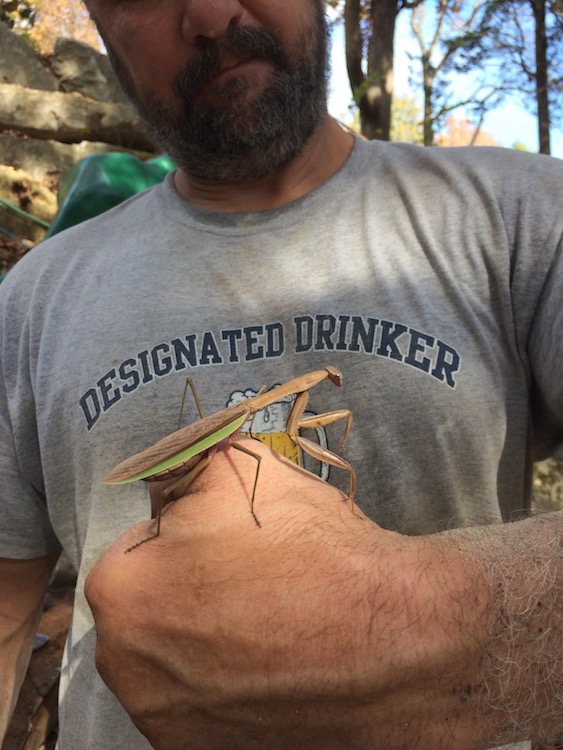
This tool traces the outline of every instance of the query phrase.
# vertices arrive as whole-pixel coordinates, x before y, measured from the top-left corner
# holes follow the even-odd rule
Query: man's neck
[[[213,183],[194,178],[182,169],[178,170],[175,177],[175,183],[179,193],[189,202],[204,209],[226,212],[244,212],[259,211],[277,208],[295,201],[332,177],[348,159],[353,149],[353,138],[334,119],[327,117],[317,129],[303,151],[287,165],[278,172],[267,177],[243,183]]]

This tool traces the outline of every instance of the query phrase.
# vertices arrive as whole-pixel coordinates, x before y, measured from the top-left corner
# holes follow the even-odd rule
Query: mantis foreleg
[[[188,376],[184,389],[180,409],[178,425],[178,430],[181,429],[188,388],[191,390],[200,418],[200,419],[204,419],[204,414],[200,400],[193,379]]]
[[[343,419],[346,419],[346,427],[341,442],[342,448],[352,426],[353,416],[350,410],[337,410],[318,415],[303,416],[309,399],[308,391],[297,395],[287,421],[286,430],[293,442],[300,446],[302,450],[312,457],[320,461],[344,470],[349,473],[349,491],[348,495],[353,505],[356,487],[356,473],[350,463],[340,456],[310,440],[299,435],[299,429],[323,427]]]

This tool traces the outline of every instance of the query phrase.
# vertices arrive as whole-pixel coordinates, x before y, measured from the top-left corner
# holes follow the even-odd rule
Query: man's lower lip
[[[255,59],[247,59],[239,62],[231,67],[218,72],[216,76],[213,79],[212,84],[223,83],[230,78],[235,77],[249,71],[259,65],[262,61]]]

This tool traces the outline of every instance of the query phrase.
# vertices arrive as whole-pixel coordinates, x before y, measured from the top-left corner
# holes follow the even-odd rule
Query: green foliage
[[[422,113],[414,97],[406,95],[401,97],[394,97],[392,107],[391,141],[402,142],[423,145]]]
[[[379,86],[381,83],[381,75],[379,71],[375,71],[370,75],[365,77],[361,84],[353,90],[352,95],[353,100],[357,107],[359,106],[361,101],[365,97],[369,90],[374,85]]]
[[[537,512],[546,512],[563,510],[563,462],[558,462],[553,459],[548,459],[535,465],[533,487],[533,496],[532,509]]]

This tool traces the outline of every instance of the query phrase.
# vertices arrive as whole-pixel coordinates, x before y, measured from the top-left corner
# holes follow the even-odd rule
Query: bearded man
[[[1,348],[0,652],[4,727],[21,684],[44,590],[62,547],[79,570],[75,609],[61,674],[59,749],[267,750],[479,750],[562,733],[562,515],[528,518],[533,460],[560,452],[563,445],[563,211],[563,167],[558,160],[495,149],[423,149],[403,144],[367,143],[343,130],[326,112],[327,31],[321,0],[89,0],[89,7],[125,89],[178,168],[162,184],[52,239],[22,260],[1,287]],[[308,414],[347,408],[355,415],[346,454],[359,476],[355,508],[346,497],[347,478],[295,451],[282,423],[291,406],[283,401],[257,415],[250,430],[300,467],[255,442],[243,443],[261,458],[252,516],[250,502],[257,461],[224,443],[193,485],[164,511],[159,537],[147,520],[148,492],[135,484],[116,489],[101,483],[112,466],[172,431],[186,374],[196,380],[208,414],[299,374],[331,365],[345,373],[341,391],[325,385],[311,390]],[[338,451],[337,423],[315,427],[320,446]]]

